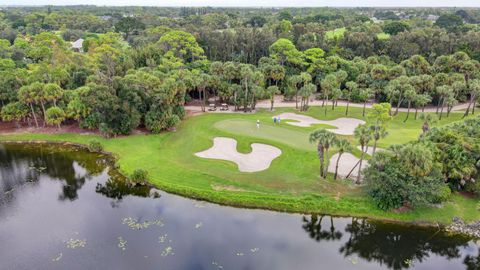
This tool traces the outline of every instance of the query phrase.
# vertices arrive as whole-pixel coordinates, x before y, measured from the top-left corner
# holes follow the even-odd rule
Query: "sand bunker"
[[[216,159],[232,161],[238,165],[239,172],[256,172],[268,169],[272,161],[276,158],[281,155],[281,150],[275,147],[265,144],[253,143],[251,146],[252,152],[248,154],[242,154],[237,151],[237,142],[235,139],[220,137],[216,137],[214,140],[214,144],[211,148],[201,152],[195,153],[196,156],[204,158]]]
[[[349,153],[344,153],[341,157],[340,159],[338,171],[338,176],[342,177],[346,177],[353,167],[358,163],[359,160],[360,159]],[[328,172],[333,173],[335,173],[335,168],[337,160],[339,155],[338,156],[338,153],[331,157],[330,162],[329,160]],[[357,177],[359,170],[358,164],[349,177],[353,178]],[[363,160],[362,165],[362,172],[369,165],[367,160]]]
[[[340,118],[333,120],[319,120],[309,116],[292,113],[283,113],[275,117],[281,117],[281,120],[285,119],[297,121],[299,122],[294,122],[286,121],[287,124],[303,127],[308,127],[314,124],[325,124],[337,127],[336,129],[328,129],[332,132],[341,135],[353,135],[356,127],[362,124],[365,124],[365,121],[353,118]]]

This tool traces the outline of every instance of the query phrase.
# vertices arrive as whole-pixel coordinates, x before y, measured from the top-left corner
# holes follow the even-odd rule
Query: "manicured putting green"
[[[281,125],[265,124],[261,123],[260,128],[256,128],[256,122],[251,120],[239,119],[220,120],[214,124],[215,128],[216,128],[234,135],[242,135],[257,138],[266,139],[287,145],[294,148],[309,151],[315,150],[315,148],[309,141],[309,131],[302,132],[282,127],[285,123],[279,124]],[[336,128],[328,125],[315,125],[319,127],[330,128]]]

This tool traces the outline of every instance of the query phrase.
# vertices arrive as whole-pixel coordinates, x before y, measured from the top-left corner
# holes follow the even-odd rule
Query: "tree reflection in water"
[[[100,174],[105,173],[109,174],[107,182],[97,184],[96,192],[117,200],[112,205],[117,205],[125,195],[132,195],[144,197],[149,196],[151,188],[145,186],[130,188],[125,185],[125,181],[121,175],[113,170],[108,169],[109,160],[106,157],[93,154],[70,147],[61,147],[53,145],[7,145],[0,148],[0,187],[0,201],[6,201],[9,193],[21,188],[24,184],[36,185],[41,175],[47,175],[51,180],[62,182],[61,192],[58,197],[60,201],[68,200],[72,201],[78,199],[78,192],[84,185],[87,181]]]
[[[132,187],[127,184],[126,179],[122,176],[116,173],[109,173],[109,179],[104,183],[97,183],[96,192],[101,194],[109,198],[115,199],[111,203],[112,207],[118,207],[119,204],[125,196],[130,195],[141,197],[151,197],[151,193],[154,198],[161,196],[155,190],[152,194],[152,188],[148,186],[136,186]]]
[[[476,256],[471,255],[467,255],[464,260],[464,264],[465,264],[467,270],[480,270],[480,249],[479,249]]]
[[[311,215],[310,218],[304,216],[302,226],[311,238],[317,241],[342,241],[344,242],[338,251],[346,257],[357,256],[370,262],[373,261],[388,268],[397,270],[410,268],[416,263],[425,261],[432,254],[444,257],[448,259],[461,258],[461,253],[460,249],[468,246],[470,239],[466,237],[454,236],[447,236],[443,231],[426,228],[385,223],[356,218],[352,218],[350,223],[345,226],[344,230],[335,228],[333,218],[322,215]],[[476,257],[469,255],[464,258],[464,263],[468,269],[480,269],[480,254]],[[326,217],[330,219],[330,228],[322,228],[322,220]]]
[[[326,240],[338,240],[342,238],[342,232],[335,229],[333,219],[333,217],[329,216],[330,222],[330,227],[326,229],[322,229],[322,221],[325,215],[311,215],[310,219],[304,216],[303,219],[303,229],[309,234],[311,238],[317,241]]]

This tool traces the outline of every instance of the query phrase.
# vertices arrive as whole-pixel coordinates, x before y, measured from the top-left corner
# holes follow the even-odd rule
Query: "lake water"
[[[233,269],[303,270],[308,269],[480,269],[479,245],[467,238],[449,236],[436,229],[397,225],[352,218],[336,218],[233,208],[191,200],[148,188],[127,188],[122,177],[110,167],[107,158],[73,149],[62,149],[50,146],[40,146],[0,145],[0,269]]]

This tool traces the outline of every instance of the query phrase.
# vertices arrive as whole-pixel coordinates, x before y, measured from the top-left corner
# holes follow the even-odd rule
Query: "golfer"
[[[277,120],[277,118],[275,117],[273,117],[274,126],[276,124]]]
[[[258,119],[256,123],[257,128],[258,130],[260,126],[260,122]]]

